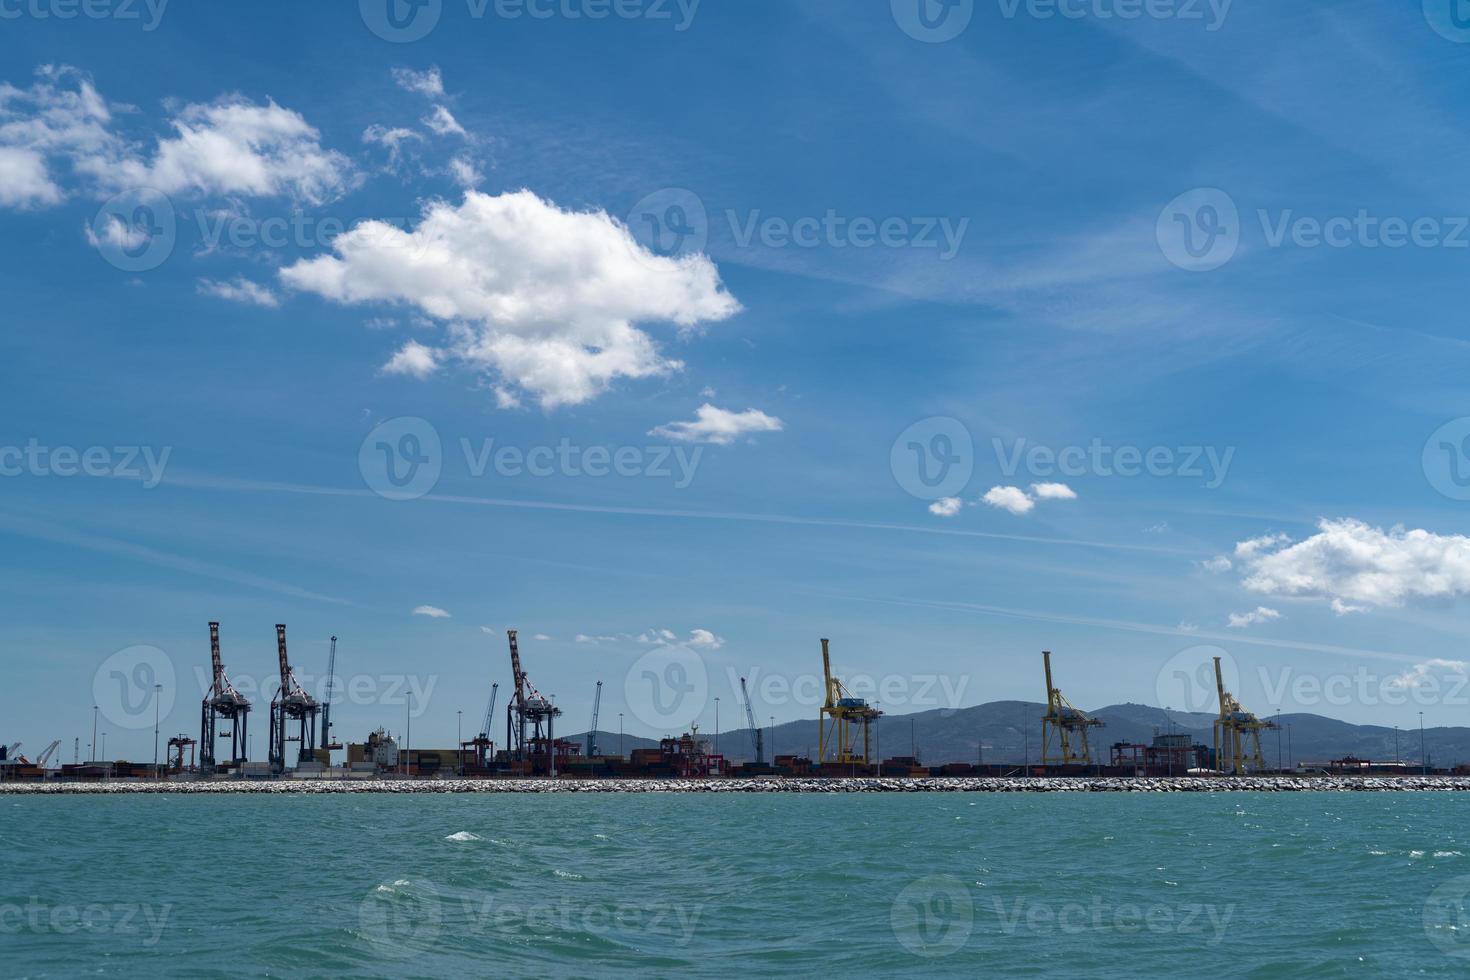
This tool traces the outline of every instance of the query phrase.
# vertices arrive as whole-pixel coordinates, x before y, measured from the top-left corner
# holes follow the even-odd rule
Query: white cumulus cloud
[[[1361,612],[1369,607],[1397,607],[1412,599],[1451,599],[1470,593],[1470,536],[1442,535],[1421,529],[1408,530],[1398,526],[1385,530],[1355,519],[1319,520],[1317,534],[1290,545],[1283,535],[1246,543],[1243,586],[1258,594],[1322,601],[1338,613]]]
[[[27,90],[0,83],[0,203],[23,207],[57,202],[64,196],[54,176],[58,166],[98,196],[145,186],[172,195],[188,193],[270,197],[287,196],[309,205],[333,199],[359,180],[349,158],[321,146],[320,134],[299,113],[269,100],[258,104],[238,95],[183,106],[169,122],[174,134],[156,139],[151,150],[120,136],[113,128],[113,111],[88,77],[74,68],[45,66],[37,70],[37,82]]]
[[[1208,559],[1204,560],[1199,563],[1205,570],[1215,573],[1219,573],[1228,571],[1233,567],[1231,559],[1223,555],[1218,555]]]
[[[1470,669],[1470,665],[1466,661],[1438,658],[1432,658],[1424,662],[1416,664],[1402,674],[1388,679],[1388,686],[1397,689],[1412,689],[1421,687],[1432,678],[1445,674],[1465,675]]]
[[[447,611],[439,607],[425,604],[417,606],[413,609],[412,614],[418,616],[423,616],[431,618],[448,618],[452,615]]]
[[[1228,617],[1228,626],[1232,628],[1244,628],[1281,617],[1281,613],[1277,610],[1259,605],[1256,609],[1245,613],[1231,613]]]
[[[1077,494],[1067,484],[1050,482],[1048,483],[1033,483],[1030,488],[1037,500],[1077,500]]]
[[[931,514],[941,517],[952,517],[959,513],[963,505],[961,499],[957,497],[945,497],[931,503],[928,508]]]
[[[435,105],[432,111],[420,121],[436,135],[442,136],[453,135],[466,136],[466,132],[447,108],[442,105]]]
[[[44,157],[38,152],[28,148],[0,146],[0,206],[24,208],[58,203],[63,197],[60,187],[51,180]]]
[[[647,434],[687,442],[703,442],[721,445],[728,445],[743,436],[761,432],[783,431],[784,425],[780,419],[753,408],[738,413],[718,408],[706,402],[696,410],[696,419],[689,421],[673,421],[656,427]]]
[[[989,506],[1005,510],[1015,515],[1023,515],[1031,511],[1036,503],[1020,488],[1012,486],[993,486],[980,499]]]
[[[406,375],[421,379],[426,378],[435,372],[439,366],[439,353],[434,349],[409,339],[381,369],[384,374],[395,374]]]
[[[570,212],[526,190],[493,196],[468,190],[461,205],[430,203],[417,226],[407,231],[379,221],[365,221],[333,239],[333,254],[302,260],[280,271],[283,283],[342,304],[386,303],[407,304],[450,326],[450,354],[534,395],[544,408],[583,403],[602,393],[616,379],[661,376],[682,368],[682,362],[663,357],[653,339],[634,324],[647,321],[669,322],[685,329],[731,317],[741,306],[723,287],[714,264],[702,254],[669,259],[642,250],[624,225],[602,212]]]
[[[204,279],[198,280],[197,290],[201,294],[236,302],[276,309],[280,303],[278,296],[269,288],[242,277],[227,282]]]
[[[392,69],[392,76],[396,84],[403,89],[421,94],[432,98],[441,97],[445,94],[440,69],[435,65],[422,72],[400,67]]]

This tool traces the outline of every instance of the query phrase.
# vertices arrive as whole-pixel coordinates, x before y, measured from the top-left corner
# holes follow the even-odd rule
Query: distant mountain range
[[[999,701],[961,709],[938,709],[902,715],[886,715],[875,725],[876,751],[882,758],[915,755],[924,763],[973,762],[1020,764],[1025,759],[1040,762],[1040,734],[1045,705],[1037,702]],[[1400,729],[1395,747],[1395,730],[1390,727],[1357,725],[1309,713],[1280,714],[1281,732],[1262,732],[1262,753],[1269,765],[1275,765],[1279,754],[1282,763],[1325,762],[1350,756],[1377,761],[1421,762],[1419,729]],[[1110,746],[1117,742],[1148,743],[1156,733],[1191,733],[1200,744],[1212,746],[1212,713],[1166,712],[1154,706],[1124,703],[1089,712],[1106,726],[1090,731],[1094,757],[1105,764]],[[819,727],[814,719],[786,723],[765,731],[767,762],[775,753],[817,757]],[[1470,760],[1470,727],[1425,728],[1423,739],[1430,764],[1443,767]],[[754,745],[749,728],[720,732],[717,747],[732,763],[754,760]],[[599,752],[619,755],[619,734],[602,732],[598,736]],[[627,736],[622,739],[623,754],[637,748],[657,748],[658,741]],[[713,743],[715,734],[704,730],[701,734]],[[571,737],[585,741],[585,733]]]

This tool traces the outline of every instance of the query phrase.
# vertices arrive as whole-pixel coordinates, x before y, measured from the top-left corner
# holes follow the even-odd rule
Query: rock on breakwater
[[[1359,792],[1386,791],[1441,792],[1470,790],[1470,776],[1282,776],[1190,777],[973,778],[961,777],[907,778],[770,778],[694,780],[456,779],[391,779],[193,780],[153,782],[0,783],[0,795],[220,794],[509,793],[867,793],[898,792]]]

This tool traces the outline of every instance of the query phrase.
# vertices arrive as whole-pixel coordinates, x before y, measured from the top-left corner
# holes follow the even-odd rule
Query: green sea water
[[[913,794],[892,795],[497,795],[0,798],[0,975],[10,977],[133,976],[735,976],[792,975],[1293,977],[1458,976],[1470,975],[1470,839],[1463,794]]]

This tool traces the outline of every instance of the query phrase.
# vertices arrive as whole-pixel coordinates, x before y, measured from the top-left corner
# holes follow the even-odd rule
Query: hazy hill
[[[1040,760],[1040,729],[1046,706],[1037,702],[999,701],[956,710],[938,709],[908,714],[886,714],[875,726],[876,751],[884,758],[915,754],[927,765],[953,761],[1019,764],[1025,757],[1034,763]],[[1356,725],[1312,713],[1280,714],[1279,754],[1282,761],[1322,762],[1347,756],[1384,761],[1395,760],[1395,734],[1390,727]],[[1147,705],[1117,704],[1090,712],[1106,726],[1091,733],[1094,756],[1106,762],[1109,746],[1116,742],[1148,742],[1154,734],[1168,731],[1192,733],[1198,742],[1211,746],[1213,714],[1170,712]],[[785,723],[765,732],[767,760],[774,754],[799,754],[815,758],[818,750],[818,725],[815,719]],[[1423,740],[1431,763],[1442,766],[1470,760],[1470,727],[1426,728]],[[734,763],[754,759],[754,747],[749,728],[725,730],[719,734],[719,750]],[[1417,728],[1405,728],[1398,735],[1398,758],[1407,762],[1420,762],[1420,734]],[[1262,734],[1262,753],[1273,766],[1278,758],[1278,733],[1269,731]],[[603,754],[618,754],[619,735],[605,732],[598,735],[599,749]],[[622,740],[626,751],[657,746],[657,741],[628,735]],[[715,733],[706,730],[702,734],[713,742]],[[571,737],[585,741],[585,733]]]

